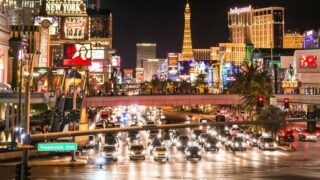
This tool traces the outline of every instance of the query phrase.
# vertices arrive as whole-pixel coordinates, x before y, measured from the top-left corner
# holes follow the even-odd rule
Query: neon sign
[[[241,8],[235,7],[236,8],[231,8],[229,13],[232,14],[238,14],[248,12],[250,12],[252,9],[251,4],[250,6]]]
[[[85,4],[81,1],[83,0],[47,0],[46,5],[46,11],[48,15],[61,15],[80,14],[86,14],[85,8],[86,10]]]
[[[317,56],[315,55],[306,55],[308,56],[302,55],[300,59],[300,67],[314,68],[317,67]]]

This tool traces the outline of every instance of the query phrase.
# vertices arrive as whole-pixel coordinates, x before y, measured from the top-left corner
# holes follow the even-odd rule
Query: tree
[[[274,123],[270,123],[262,124],[262,126],[265,130],[273,133],[273,135],[275,135],[277,134],[279,130],[283,129],[286,127],[285,114],[281,109],[275,106],[269,106],[269,107],[262,111],[260,113],[258,116],[258,121],[262,121],[266,122],[275,121]]]
[[[157,75],[153,75],[152,77],[151,84],[152,88],[152,92],[156,92],[159,93],[160,85],[160,80],[158,76]]]
[[[199,74],[196,78],[194,82],[194,88],[200,93],[204,93],[206,88],[207,88],[207,84],[208,84],[206,80],[206,76],[203,74]]]
[[[140,94],[146,94],[148,89],[150,89],[150,85],[151,87],[150,82],[146,81],[144,81],[140,83]]]
[[[180,93],[185,94],[189,94],[191,90],[192,86],[191,83],[185,80],[181,80],[183,81],[179,82],[179,85]]]
[[[267,71],[263,71],[259,70],[257,65],[254,63],[249,63],[245,62],[244,65],[244,72],[241,72],[235,75],[235,81],[231,84],[230,91],[231,93],[235,93],[240,95],[243,103],[243,107],[250,112],[250,116],[256,105],[258,96],[263,96],[266,104],[267,103],[268,103],[270,98],[272,94],[272,81],[270,76]]]

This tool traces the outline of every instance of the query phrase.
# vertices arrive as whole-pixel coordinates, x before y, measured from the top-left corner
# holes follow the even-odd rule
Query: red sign
[[[311,55],[303,56],[305,55],[301,56],[300,61],[300,67],[308,67],[312,68],[317,67],[317,56],[313,55]]]
[[[89,44],[65,44],[64,47],[64,58],[63,65],[68,66],[90,66],[91,64],[91,45]]]

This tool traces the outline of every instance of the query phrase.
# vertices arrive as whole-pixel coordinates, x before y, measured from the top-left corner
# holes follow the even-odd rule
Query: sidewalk
[[[71,161],[71,157],[57,157],[59,158],[54,157],[50,159],[49,158],[33,159],[29,160],[29,164],[32,166],[81,166],[81,165],[83,166],[87,164],[87,158],[85,157],[78,157],[77,156],[76,161]],[[17,161],[0,163],[0,167],[3,166],[14,166],[18,163],[21,162],[16,160]]]

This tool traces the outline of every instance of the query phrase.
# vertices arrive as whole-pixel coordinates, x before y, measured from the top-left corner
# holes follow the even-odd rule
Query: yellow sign
[[[282,81],[282,88],[298,88],[298,83],[299,85],[298,81]]]

